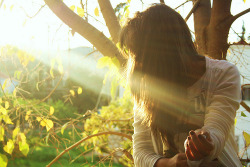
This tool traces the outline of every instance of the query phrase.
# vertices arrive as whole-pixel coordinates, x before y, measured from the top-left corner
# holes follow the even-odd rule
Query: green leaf
[[[246,132],[243,131],[243,135],[245,140],[245,145],[247,148],[250,144],[250,135]]]
[[[21,142],[20,140],[19,145],[19,149],[22,153],[23,155],[27,156],[27,155],[29,151],[29,145],[25,142]]]
[[[84,15],[84,9],[79,7],[77,7],[77,12],[80,17],[83,17]]]
[[[0,141],[4,141],[4,134],[5,130],[4,132],[4,127],[0,126]]]
[[[8,159],[6,155],[0,153],[0,167],[7,167],[8,161]]]
[[[247,117],[242,110],[241,115],[243,117]]]
[[[10,139],[9,139],[6,145],[3,147],[4,151],[10,154],[12,154],[12,152],[14,148],[14,142]]]

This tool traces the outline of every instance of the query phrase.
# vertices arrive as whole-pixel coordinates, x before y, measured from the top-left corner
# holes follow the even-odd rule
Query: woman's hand
[[[155,167],[188,167],[187,161],[187,157],[186,157],[185,153],[179,153],[174,156],[175,157],[169,158],[162,158],[157,161],[154,166]]]
[[[185,152],[188,159],[192,161],[197,161],[202,159],[210,154],[214,148],[212,141],[208,132],[204,131],[202,131],[197,134],[194,131],[190,131],[189,134],[190,134],[187,139],[186,148],[186,152]]]

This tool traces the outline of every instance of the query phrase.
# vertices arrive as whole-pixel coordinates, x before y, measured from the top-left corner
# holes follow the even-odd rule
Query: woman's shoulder
[[[230,74],[235,73],[239,73],[238,70],[238,68],[233,64],[225,60],[220,60],[214,59],[207,57],[206,56],[206,61],[208,61],[207,64],[207,70],[208,70],[213,73],[216,74],[216,73],[220,74],[225,73]]]

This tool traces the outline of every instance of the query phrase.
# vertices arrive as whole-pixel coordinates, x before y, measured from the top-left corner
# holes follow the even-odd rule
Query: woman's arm
[[[137,115],[135,111],[134,118],[134,125],[133,123],[134,128],[133,143],[133,152],[134,162],[136,167],[153,167],[158,159],[162,158],[162,156],[155,153],[152,141],[151,132],[150,128],[142,124],[142,120]]]
[[[208,106],[206,112],[204,126],[202,130],[209,133],[211,138],[211,142],[213,143],[213,149],[205,160],[210,161],[218,157],[218,156],[222,151],[224,147],[230,131],[230,129],[234,127],[234,120],[236,115],[236,111],[239,107],[239,104],[241,100],[240,87],[240,75],[237,68],[233,65],[227,62],[224,62],[226,66],[220,74],[216,73],[214,79],[216,79],[215,88],[211,98],[211,102]]]

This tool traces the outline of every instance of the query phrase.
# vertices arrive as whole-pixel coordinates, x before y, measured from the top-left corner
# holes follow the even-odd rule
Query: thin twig
[[[97,136],[106,135],[115,135],[124,137],[132,141],[132,137],[129,135],[123,133],[117,132],[107,131],[109,132],[102,132],[88,136],[82,139],[74,144],[67,148],[63,151],[55,158],[45,167],[49,167],[53,164],[61,157],[70,150],[76,147],[82,143],[83,142],[89,139]]]
[[[22,6],[19,7],[24,11],[25,15],[29,18],[33,18],[40,13],[40,11],[47,5],[46,4],[42,5],[39,9],[34,15],[30,16]]]
[[[186,1],[175,8],[176,11],[179,7],[180,7],[186,4],[186,3],[191,1],[192,0],[188,0]]]
[[[191,15],[197,8],[201,0],[197,0],[193,6],[193,7],[189,13],[188,14],[186,18],[185,19],[186,23],[187,21]]]

